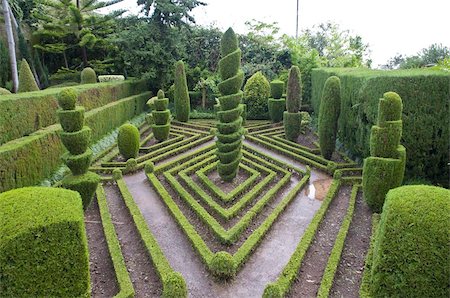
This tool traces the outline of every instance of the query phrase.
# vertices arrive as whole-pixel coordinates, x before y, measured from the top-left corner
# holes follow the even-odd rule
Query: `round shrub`
[[[135,171],[137,167],[137,163],[136,159],[132,158],[131,158],[127,160],[126,165],[125,171],[128,173],[129,172]]]
[[[116,181],[120,179],[122,179],[123,175],[122,174],[122,170],[117,168],[113,170],[112,173],[112,178]]]
[[[140,143],[139,140],[140,139],[139,130],[133,125],[128,123],[120,126],[117,140],[118,142],[118,146],[120,154],[126,159],[135,158],[137,157],[139,150]]]
[[[81,130],[74,132],[60,132],[61,141],[70,153],[76,155],[84,153],[90,144],[92,132],[88,126],[84,126]]]
[[[28,63],[26,59],[22,59],[22,60],[19,71],[19,84],[18,93],[25,92],[37,91],[40,90],[36,82]]]
[[[2,297],[90,297],[89,257],[82,205],[80,195],[75,192],[58,188],[40,187],[28,187],[16,189],[0,194],[0,218],[2,219],[0,227],[0,292]]]
[[[229,253],[221,251],[215,254],[210,262],[209,267],[214,277],[219,279],[224,280],[230,279],[234,277],[236,273],[236,268],[233,257]]]
[[[270,93],[270,85],[263,73],[259,71],[249,78],[244,87],[244,102],[247,106],[247,119],[268,119],[268,108],[267,104]]]
[[[381,216],[380,223],[376,236],[372,264],[371,280],[373,294],[378,297],[450,297],[449,285],[450,267],[448,262],[449,252],[448,248],[450,236],[449,228],[450,216],[450,190],[431,186],[416,185],[399,187],[388,192]]]
[[[271,283],[266,286],[266,287],[263,294],[263,298],[281,298],[283,297],[282,292],[278,284],[274,283]]]
[[[84,125],[84,119],[85,111],[84,107],[79,106],[81,107],[77,107],[73,110],[58,110],[57,113],[62,129],[66,132],[74,132],[78,131],[82,129]]]
[[[73,155],[68,152],[62,155],[62,159],[63,161],[71,171],[73,175],[79,175],[83,174],[87,172],[91,163],[93,153],[91,149],[87,149],[84,153],[77,155]]]
[[[319,119],[318,128],[320,149],[322,156],[326,159],[330,159],[335,149],[337,131],[337,127],[340,111],[340,79],[335,76],[331,76],[326,81],[323,89],[319,112]]]
[[[150,161],[146,162],[144,167],[145,173],[153,173],[154,169],[154,163]]]
[[[280,80],[274,80],[270,82],[271,97],[275,99],[279,99],[282,97],[284,89],[284,82]]]
[[[90,204],[97,188],[98,184],[100,181],[100,176],[92,172],[88,172],[81,175],[69,175],[63,178],[62,185],[64,188],[76,191],[80,194],[83,204],[83,209],[86,210]]]
[[[7,95],[12,94],[8,89],[2,88],[0,86],[0,95]]]
[[[270,119],[271,119],[273,123],[277,123],[282,121],[283,119],[283,115],[285,108],[285,100],[283,99],[276,99],[270,98],[268,101],[268,107]]]
[[[175,115],[177,120],[183,122],[188,122],[189,118],[190,108],[190,100],[188,90],[186,77],[184,65],[183,61],[178,61],[175,65],[175,79],[174,83],[175,85],[174,100],[175,108]]]
[[[188,296],[186,283],[182,276],[179,272],[171,272],[164,278],[163,283],[163,290],[162,297],[167,298],[180,297],[180,298]]]
[[[95,72],[92,68],[88,67],[87,67],[83,69],[81,73],[81,84],[89,84],[96,83],[97,81],[97,77]]]
[[[75,109],[77,98],[78,97],[77,92],[74,88],[66,88],[59,92],[57,96],[58,103],[62,110],[71,110]]]

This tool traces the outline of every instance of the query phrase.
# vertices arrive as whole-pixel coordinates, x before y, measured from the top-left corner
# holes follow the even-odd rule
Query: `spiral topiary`
[[[271,96],[273,97],[268,99],[268,108],[270,119],[271,119],[273,123],[281,122],[283,119],[283,115],[285,108],[286,103],[285,99],[281,98],[283,93],[284,87],[284,82],[280,80],[275,80],[271,82],[270,83]]]
[[[223,181],[232,181],[237,173],[241,157],[242,136],[244,131],[242,127],[243,119],[242,115],[244,108],[241,102],[243,95],[241,89],[244,79],[244,73],[240,69],[241,51],[238,47],[238,40],[232,28],[229,28],[224,34],[221,41],[221,58],[219,62],[219,70],[222,81],[217,85],[222,96],[218,98],[219,103],[217,115],[219,120],[216,134],[217,140],[216,144],[231,143],[237,143],[236,147],[230,151],[224,151],[224,147],[218,145],[216,153],[219,159],[217,169],[220,176]]]
[[[36,82],[32,72],[28,63],[26,59],[22,59],[19,71],[19,84],[18,93],[25,92],[37,91],[40,90]]]
[[[63,162],[67,165],[72,173],[63,178],[62,182],[62,186],[67,189],[71,189],[80,193],[83,203],[83,208],[86,210],[92,200],[93,196],[100,181],[100,177],[96,174],[88,171],[92,159],[93,153],[88,147],[91,140],[91,128],[84,126],[84,108],[75,106],[77,99],[77,94],[75,90],[70,88],[62,90],[57,96],[58,102],[60,108],[57,112],[63,131],[60,133],[61,141],[68,151],[62,155]]]
[[[188,90],[186,77],[184,64],[181,60],[175,63],[175,81],[174,83],[175,87],[174,94],[175,116],[178,121],[185,122],[189,122],[190,106],[190,99]]]
[[[139,131],[133,124],[127,123],[120,126],[117,140],[118,144],[118,148],[121,155],[127,160],[131,158],[136,158],[138,154],[139,150],[140,142],[139,143],[140,137]]]
[[[403,180],[405,168],[406,156],[406,150],[400,143],[402,132],[402,122],[401,118],[402,112],[402,100],[398,94],[394,92],[388,92],[379,100],[377,125],[372,126],[370,141],[370,154],[372,155],[364,160],[363,171],[363,186],[364,198],[371,209],[375,212],[380,212],[383,206],[386,194],[391,189],[400,186]]]
[[[97,81],[97,77],[95,72],[94,69],[90,68],[91,67],[87,67],[83,69],[81,73],[81,84],[89,84],[96,83]]]
[[[319,112],[319,121],[318,125],[319,141],[321,153],[324,158],[330,159],[335,149],[337,130],[337,125],[340,112],[340,79],[335,76],[331,76],[326,81],[323,89],[321,102]]]
[[[171,117],[170,110],[166,107],[168,107],[169,99],[164,97],[165,95],[163,91],[159,89],[158,93],[157,98],[153,98],[153,106],[154,110],[152,110],[152,121],[155,123],[150,127],[152,127],[152,131],[155,138],[159,141],[163,141],[167,139],[169,135],[170,127],[170,115]]]
[[[267,119],[269,111],[268,112],[267,102],[270,95],[270,85],[268,81],[261,71],[258,71],[249,78],[246,83],[244,87],[244,102],[247,107],[247,115],[248,119]]]
[[[300,69],[296,66],[292,66],[289,71],[287,89],[287,93],[286,106],[287,110],[283,114],[283,119],[285,131],[285,135],[287,139],[292,141],[296,141],[300,133],[301,127],[301,115],[299,112],[301,105],[302,97],[302,93],[301,76]]]

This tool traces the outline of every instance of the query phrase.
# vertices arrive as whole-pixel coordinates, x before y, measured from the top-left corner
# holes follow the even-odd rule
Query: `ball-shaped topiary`
[[[230,279],[234,277],[236,273],[236,268],[235,263],[233,257],[229,253],[224,251],[220,251],[215,254],[212,259],[209,266],[212,272],[213,276],[221,280],[225,280]]]
[[[113,170],[112,173],[112,178],[116,181],[122,179],[123,175],[122,174],[122,170],[117,168]]]
[[[296,66],[292,66],[289,72],[287,88],[287,92],[286,105],[287,111],[284,112],[283,116],[283,120],[285,131],[285,135],[288,140],[292,141],[296,141],[300,133],[301,127],[301,115],[299,112],[301,105],[302,95],[301,78],[300,69]]]
[[[19,86],[18,91],[19,93],[23,92],[27,92],[36,91],[40,90],[36,82],[32,72],[28,63],[25,59],[22,59],[19,71]]]
[[[133,124],[127,123],[120,126],[117,140],[118,144],[118,148],[121,155],[127,160],[131,158],[136,158],[138,154],[139,150],[140,143],[139,139],[140,139],[139,131]]]
[[[137,160],[133,158],[129,158],[131,159],[128,159],[126,163],[125,172],[128,173],[136,170],[137,168]]]
[[[189,118],[190,108],[190,99],[188,90],[186,77],[184,65],[183,61],[178,61],[175,65],[175,81],[174,83],[175,87],[174,94],[175,116],[178,121],[184,122],[188,122]]]
[[[182,276],[179,272],[170,272],[163,280],[163,290],[162,297],[165,298],[169,298],[178,297],[182,298],[188,296],[186,283]]]
[[[71,110],[75,109],[76,104],[78,95],[76,90],[73,88],[65,88],[57,94],[57,100],[60,107],[64,110]]]
[[[449,297],[450,293],[449,283],[450,267],[448,262],[449,252],[448,248],[450,236],[449,228],[450,216],[450,190],[433,186],[415,185],[400,187],[390,190],[387,195],[375,240],[372,262],[371,283],[371,290],[374,296],[379,297]]]
[[[280,80],[274,80],[270,82],[271,98],[278,99],[279,99],[282,97],[284,89],[284,82]]]
[[[97,76],[95,71],[91,67],[87,67],[83,69],[81,73],[81,84],[89,84],[96,83],[97,81]]]
[[[319,121],[318,125],[319,141],[321,153],[324,158],[330,159],[335,149],[337,131],[337,127],[340,111],[340,79],[335,76],[331,76],[326,81],[323,89],[321,102],[319,112]]]
[[[244,102],[247,106],[247,119],[268,119],[268,113],[269,113],[267,104],[270,94],[270,85],[268,81],[262,72],[258,71],[249,78],[246,83],[244,87]]]
[[[150,161],[146,162],[144,167],[145,173],[153,173],[154,169],[154,163]]]

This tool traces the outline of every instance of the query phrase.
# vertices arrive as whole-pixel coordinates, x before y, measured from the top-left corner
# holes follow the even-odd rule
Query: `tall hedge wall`
[[[406,176],[411,177],[417,176],[427,178],[434,182],[448,184],[449,167],[447,166],[450,135],[449,130],[450,73],[428,69],[387,71],[375,70],[322,68],[324,69],[314,69],[312,73],[312,105],[316,114],[319,110],[321,94],[325,82],[328,77],[334,75],[338,76],[341,81],[341,113],[338,125],[339,139],[354,156],[363,157],[369,156],[369,143],[371,126],[376,124],[378,99],[387,91],[397,92],[403,100],[404,105],[402,118],[403,122],[403,134],[401,142],[407,149]]]
[[[58,107],[56,96],[63,88],[56,88],[40,91],[0,96],[0,145],[12,140],[28,135],[40,129],[51,125],[57,123],[56,111]],[[145,80],[127,81],[102,83],[93,85],[86,85],[74,86],[79,95],[77,104],[84,106],[87,111],[93,109],[100,107],[117,100],[147,91],[149,82]]]
[[[23,137],[10,142],[0,147],[0,192],[15,188],[37,184],[45,178],[50,176],[61,164],[60,156],[63,152],[63,147],[58,135],[60,125],[56,124],[38,131],[27,137]],[[151,96],[151,92],[146,92],[141,94],[125,98],[111,103],[99,108],[90,111],[86,113],[86,123],[92,130],[92,141],[98,141],[102,136],[135,116],[140,114],[144,111],[145,103]]]

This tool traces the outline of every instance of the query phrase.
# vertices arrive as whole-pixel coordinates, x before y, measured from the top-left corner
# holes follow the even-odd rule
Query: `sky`
[[[425,1],[411,0],[310,0],[299,0],[299,31],[305,30],[321,23],[330,22],[338,24],[341,29],[350,30],[352,35],[360,35],[365,43],[369,43],[370,57],[373,61],[373,68],[385,63],[396,54],[413,55],[434,43],[439,43],[450,48],[450,0],[429,0]],[[295,36],[297,0],[202,0],[207,6],[196,8],[192,11],[198,25],[205,25],[214,24],[225,31],[229,26],[239,33],[246,33],[245,22],[253,19],[266,22],[278,22],[281,33]],[[121,3],[116,4],[114,8],[124,8],[135,14],[139,11],[136,0],[125,0]]]

